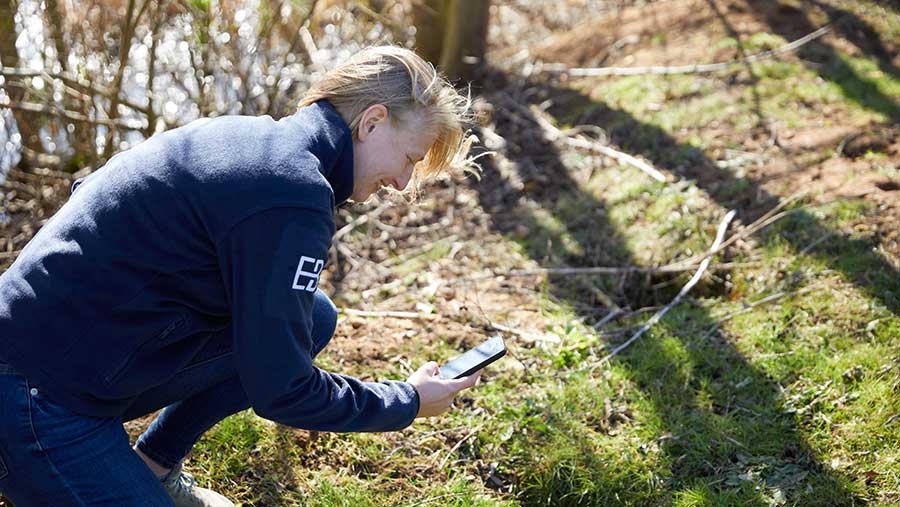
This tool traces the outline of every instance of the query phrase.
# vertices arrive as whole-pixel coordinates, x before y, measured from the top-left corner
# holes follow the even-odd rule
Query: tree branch
[[[128,130],[141,131],[143,126],[138,126],[122,120],[112,119],[92,119],[80,113],[70,111],[54,106],[45,106],[40,104],[23,102],[19,103],[0,104],[0,109],[5,108],[43,114],[92,125],[100,125]]]

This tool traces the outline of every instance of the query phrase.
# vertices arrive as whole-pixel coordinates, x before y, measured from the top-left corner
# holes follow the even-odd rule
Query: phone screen
[[[452,379],[463,377],[474,373],[503,356],[506,352],[506,347],[501,337],[495,336],[440,367],[439,378]]]

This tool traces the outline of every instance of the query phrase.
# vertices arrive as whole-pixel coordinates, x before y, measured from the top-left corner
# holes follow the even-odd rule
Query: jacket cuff
[[[386,430],[401,430],[411,425],[418,414],[420,406],[420,399],[417,390],[410,384],[406,382],[394,381],[385,381],[398,391],[400,404],[397,408],[396,426]]]

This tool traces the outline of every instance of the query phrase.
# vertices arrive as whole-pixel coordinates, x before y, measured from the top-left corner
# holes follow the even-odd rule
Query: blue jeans
[[[109,418],[86,417],[71,412],[54,402],[42,390],[0,362],[0,491],[18,507],[102,505],[121,506],[171,506],[172,502],[156,477],[132,449],[122,423],[165,407],[136,442],[136,446],[146,455],[161,465],[171,467],[184,458],[202,434],[226,417],[249,407],[249,402],[238,378],[231,347],[231,328],[215,334],[194,360],[167,383],[144,392],[121,417]],[[337,314],[334,304],[318,290],[313,308],[313,328],[314,354],[318,354],[329,342],[335,330]]]

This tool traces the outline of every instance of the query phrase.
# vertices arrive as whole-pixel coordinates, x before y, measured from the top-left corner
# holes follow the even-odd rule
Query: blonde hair
[[[468,151],[475,138],[467,134],[466,126],[472,121],[470,97],[462,95],[431,65],[412,51],[394,46],[376,46],[362,50],[345,63],[329,72],[308,90],[297,106],[301,108],[323,99],[329,101],[347,121],[355,140],[363,112],[372,105],[380,104],[386,107],[395,126],[399,119],[407,120],[409,113],[418,113],[428,129],[434,129],[436,140],[415,169],[414,179],[417,183],[446,171],[453,175],[471,172],[478,174],[478,167],[468,156]]]

